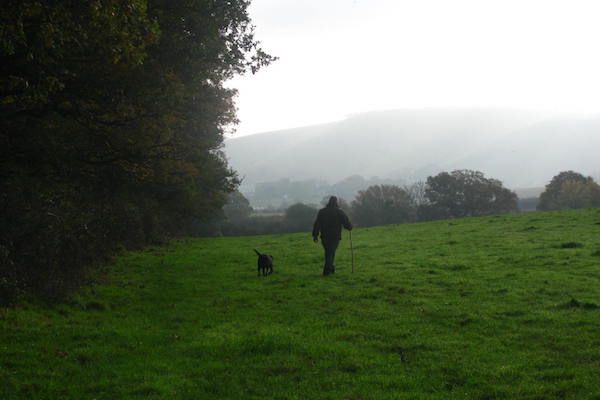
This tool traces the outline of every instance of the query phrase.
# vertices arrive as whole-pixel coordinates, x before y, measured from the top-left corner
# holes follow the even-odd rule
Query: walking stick
[[[354,273],[354,257],[352,241],[352,234],[350,230],[349,233],[349,238],[350,242],[351,256],[352,269],[352,273]]]

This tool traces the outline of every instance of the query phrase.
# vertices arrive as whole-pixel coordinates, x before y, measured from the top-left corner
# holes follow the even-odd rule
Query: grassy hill
[[[476,218],[356,230],[353,234],[357,272],[351,274],[347,235],[339,248],[336,276],[321,278],[322,249],[305,234],[254,237],[180,240],[167,246],[122,255],[100,282],[84,290],[68,304],[48,307],[33,303],[0,312],[0,399],[122,399],[126,398],[155,399],[466,399],[600,399],[600,210]],[[276,273],[268,277],[257,277],[253,247],[275,255]]]

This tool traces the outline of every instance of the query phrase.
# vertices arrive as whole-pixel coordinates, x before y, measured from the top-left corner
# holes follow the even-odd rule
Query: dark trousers
[[[335,265],[334,265],[336,249],[337,249],[340,240],[322,240],[322,244],[324,248],[325,254],[325,262],[324,266],[323,275],[327,275],[335,273]]]

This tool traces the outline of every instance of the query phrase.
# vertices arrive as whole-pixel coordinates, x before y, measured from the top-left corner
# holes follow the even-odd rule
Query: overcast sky
[[[257,74],[234,79],[229,85],[239,89],[238,103],[240,123],[236,136],[332,121],[353,113],[384,109],[438,107],[504,107],[547,110],[554,112],[595,113],[600,111],[600,52],[598,48],[600,37],[600,0],[410,0],[253,0],[250,10],[258,38],[267,52],[281,58]]]

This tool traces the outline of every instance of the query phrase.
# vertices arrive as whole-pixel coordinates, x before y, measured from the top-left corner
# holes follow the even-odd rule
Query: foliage
[[[422,181],[416,181],[409,185],[405,185],[403,188],[409,196],[413,204],[418,207],[427,204],[427,200],[426,193],[427,186],[426,182]]]
[[[317,210],[311,206],[300,203],[288,207],[283,213],[255,213],[246,218],[240,219],[232,219],[228,218],[220,222],[220,234],[227,236],[255,235],[288,233],[295,232],[306,232],[311,230],[317,213]],[[210,235],[200,235],[203,236],[212,236]]]
[[[323,249],[305,234],[172,241],[169,245],[118,256],[105,282],[87,288],[68,303],[47,308],[32,304],[0,312],[0,399],[27,399],[326,399],[594,399],[600,394],[600,348],[598,344],[600,293],[598,277],[600,209],[485,217],[353,230],[355,273],[351,273],[351,257],[347,235],[338,246],[336,275],[321,279]],[[275,273],[267,278],[257,278],[255,248],[275,256]],[[562,248],[572,241],[579,245]]]
[[[253,215],[247,219],[235,221],[226,220],[221,222],[218,233],[219,235],[228,236],[248,236],[255,235],[278,234],[289,232],[291,231],[285,224],[285,220],[283,215]],[[216,236],[214,235],[205,235],[198,235],[200,236]]]
[[[286,225],[290,230],[290,232],[294,232],[311,231],[314,222],[317,214],[317,210],[310,206],[301,203],[297,203],[289,207],[285,212],[284,220]]]
[[[540,201],[538,205],[538,210],[549,210],[570,209],[596,207],[600,207],[600,186],[590,177],[586,177],[579,173],[572,171],[564,171],[553,177],[550,183],[546,186],[545,190],[540,196]]]
[[[209,219],[226,202],[226,194],[235,188],[237,180],[220,151],[225,131],[235,122],[234,90],[224,87],[224,82],[236,74],[256,70],[274,60],[260,49],[247,13],[248,1],[188,1],[144,0],[75,2],[66,0],[52,2],[8,0],[2,3],[0,25],[0,191],[0,242],[21,275],[16,280],[22,288],[53,296],[77,276],[82,267],[102,259],[117,245],[134,246],[189,232],[191,221]],[[2,268],[0,280],[11,275]],[[77,249],[69,255],[67,248]]]
[[[338,197],[340,207],[346,210],[354,223],[360,226],[372,226],[467,216],[473,216],[518,211],[516,194],[503,187],[501,181],[485,178],[482,172],[463,170],[450,173],[444,172],[428,178],[427,182],[419,181],[403,187],[392,185],[371,185],[365,190],[360,191],[350,205]],[[250,218],[242,222],[226,222],[221,231],[224,235],[253,234],[292,232],[308,230],[314,219],[315,210],[299,204],[287,209],[285,218],[278,221],[277,217],[266,218],[262,217]],[[321,205],[326,205],[331,195],[321,198]],[[355,177],[348,181],[362,181]],[[286,180],[288,188],[292,182]]]
[[[403,189],[397,186],[391,185],[373,185],[362,191],[361,190],[351,204],[351,213],[353,222],[359,226],[371,226],[409,222],[416,220],[416,214],[414,205],[408,193]]]
[[[456,170],[450,173],[442,172],[435,176],[429,176],[426,183],[425,196],[428,204],[420,208],[421,219],[435,219],[455,217],[477,216],[517,211],[517,197],[515,193],[503,187],[500,181],[487,178],[480,171],[464,170]]]
[[[223,210],[225,218],[230,221],[240,221],[245,220],[250,217],[253,210],[247,198],[243,196],[243,194],[236,190],[236,191],[230,193],[228,197],[227,203],[223,206]]]

